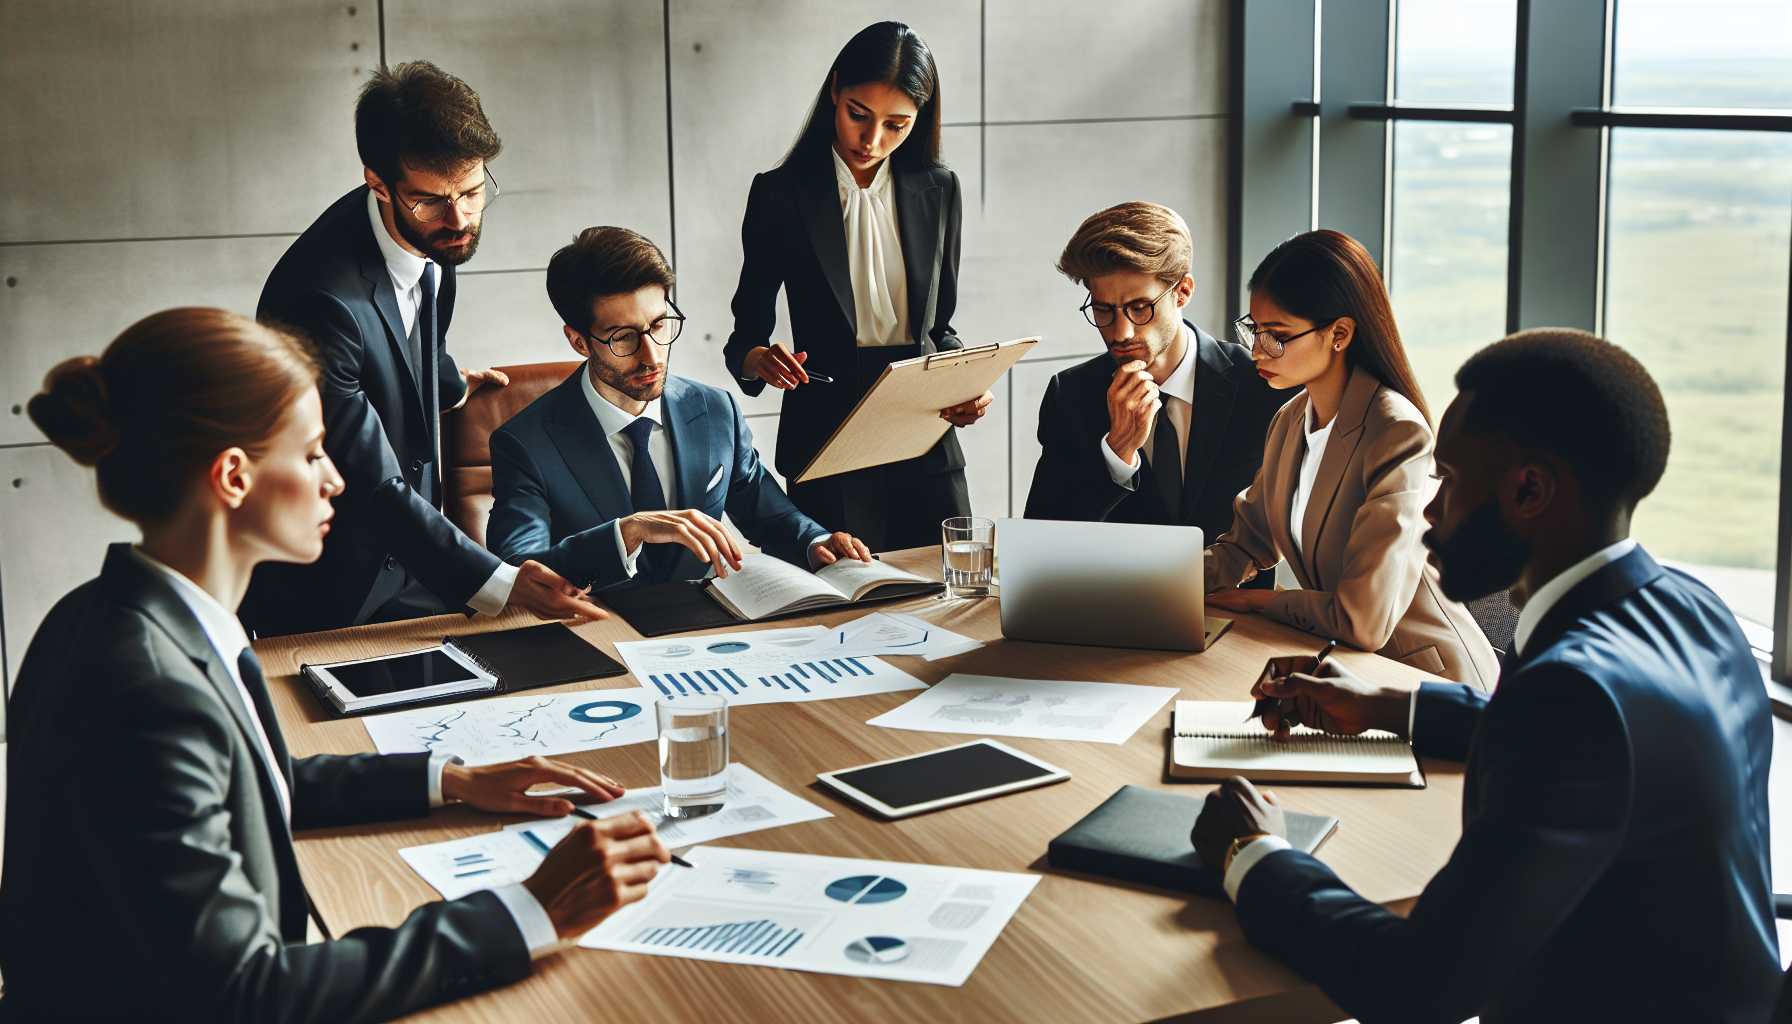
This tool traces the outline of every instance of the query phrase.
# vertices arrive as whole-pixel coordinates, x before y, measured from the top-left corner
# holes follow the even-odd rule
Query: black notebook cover
[[[1188,838],[1204,801],[1127,784],[1070,828],[1048,843],[1048,863],[1055,868],[1103,876],[1126,882],[1219,897],[1224,895],[1219,870],[1205,866]],[[1296,848],[1312,853],[1338,828],[1338,818],[1286,811],[1287,839]]]
[[[449,638],[445,641],[472,658],[498,678],[499,684],[494,692],[499,694],[539,687],[627,674],[626,668],[558,621],[539,625]]]
[[[600,599],[645,638],[698,630],[747,624],[747,620],[738,619],[707,592],[709,581],[676,581],[630,587],[619,587],[599,594]],[[866,605],[939,592],[943,586],[937,583],[889,584],[858,602],[843,601],[823,606],[813,606],[750,621],[759,622],[815,614],[852,605]]]

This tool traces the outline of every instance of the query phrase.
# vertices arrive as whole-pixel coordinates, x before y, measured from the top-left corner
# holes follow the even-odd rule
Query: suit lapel
[[[1304,561],[1295,545],[1291,526],[1292,502],[1298,480],[1304,428],[1311,399],[1304,393],[1291,400],[1283,421],[1280,443],[1272,450],[1276,451],[1274,472],[1265,475],[1266,489],[1265,500],[1270,511],[1269,526],[1278,551],[1282,553],[1303,588],[1314,589]]]
[[[707,411],[700,395],[688,383],[677,377],[669,377],[662,398],[662,413],[671,448],[677,487],[676,506],[682,508],[701,508],[705,492],[704,486],[716,460],[709,444],[709,435],[701,427]]]
[[[427,429],[418,367],[411,354],[397,302],[395,289],[373,233],[374,225],[368,222],[364,230],[356,233],[364,240],[357,253],[361,275],[368,289],[367,295],[379,314],[386,329],[387,339],[397,364],[406,368],[409,386],[405,391],[413,398],[420,425]],[[421,321],[423,311],[419,309],[419,331],[424,327]]]
[[[920,343],[931,325],[934,296],[942,256],[943,236],[941,189],[928,172],[896,173],[892,166],[895,183],[898,228],[903,254],[907,289],[908,317],[911,338]]]
[[[1231,367],[1221,352],[1217,341],[1190,324],[1196,345],[1195,399],[1184,467],[1184,488],[1183,507],[1186,514],[1195,509],[1209,472],[1217,456],[1234,401],[1235,386],[1230,377]]]
[[[1548,611],[1528,638],[1523,651],[1512,660],[1511,669],[1516,670],[1538,653],[1546,650],[1578,621],[1620,600],[1663,575],[1663,568],[1639,545],[1623,558],[1601,568],[1569,590]]]
[[[857,325],[841,207],[830,157],[816,168],[805,173],[796,190],[796,203],[821,270],[836,298],[848,325]],[[816,171],[826,171],[825,176]]]
[[[595,509],[600,521],[624,517],[633,511],[632,497],[617,464],[614,452],[583,392],[581,375],[589,372],[587,365],[582,364],[577,372],[552,392],[554,405],[545,427],[574,479]]]
[[[1308,501],[1301,527],[1303,559],[1311,570],[1316,563],[1319,540],[1334,504],[1346,469],[1351,463],[1364,432],[1364,425],[1370,404],[1381,385],[1371,373],[1352,369]],[[1315,589],[1327,589],[1329,581],[1319,580],[1317,571],[1309,571]],[[1300,424],[1304,435],[1305,420]]]

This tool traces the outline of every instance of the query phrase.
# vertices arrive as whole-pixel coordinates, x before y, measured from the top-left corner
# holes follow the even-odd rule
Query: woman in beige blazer
[[[1269,427],[1262,466],[1250,487],[1235,502],[1233,526],[1206,550],[1205,577],[1210,607],[1263,614],[1300,629],[1380,654],[1453,680],[1491,689],[1498,676],[1497,656],[1465,606],[1444,598],[1423,544],[1425,506],[1432,492],[1434,434],[1426,407],[1404,351],[1379,272],[1366,249],[1345,234],[1321,230],[1293,237],[1270,253],[1250,278],[1250,314],[1234,324],[1240,340],[1251,346],[1260,372],[1276,389],[1303,389],[1281,409]],[[1286,559],[1301,589],[1270,591],[1233,589]]]

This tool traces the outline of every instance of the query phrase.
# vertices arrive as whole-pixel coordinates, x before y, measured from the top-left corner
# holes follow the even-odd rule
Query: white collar
[[[1309,396],[1306,414],[1303,418],[1303,428],[1310,450],[1316,448],[1329,437],[1329,433],[1338,420],[1336,412],[1331,420],[1323,426],[1315,426],[1316,418],[1316,410]]]
[[[372,224],[374,238],[396,290],[401,293],[406,292],[417,285],[430,261],[403,249],[392,237],[382,220],[379,201],[370,188],[368,194],[368,209]]]
[[[1161,394],[1180,399],[1193,406],[1195,376],[1197,359],[1198,339],[1185,321],[1181,324],[1186,341],[1184,357],[1159,388]]]
[[[1590,555],[1563,571],[1539,588],[1521,610],[1516,626],[1512,646],[1513,653],[1521,653],[1528,639],[1549,611],[1573,588],[1599,570],[1629,555],[1638,545],[1634,539],[1627,538],[1610,545]]]
[[[837,182],[844,190],[858,190],[859,187],[851,169],[831,145],[829,149],[833,161]],[[891,178],[890,171],[890,158],[886,157],[880,164],[870,184],[861,191],[882,195],[888,192]]]
[[[581,388],[606,437],[610,437],[622,431],[638,418],[645,418],[663,426],[662,409],[662,399],[657,397],[649,401],[639,417],[624,410],[615,405],[597,391],[592,381],[588,362],[580,367]]]
[[[227,610],[215,597],[184,575],[144,552],[140,547],[133,545],[130,551],[147,566],[160,574],[173,585],[178,595],[199,622],[209,641],[228,667],[234,672],[240,653],[251,645],[249,639],[236,615]]]

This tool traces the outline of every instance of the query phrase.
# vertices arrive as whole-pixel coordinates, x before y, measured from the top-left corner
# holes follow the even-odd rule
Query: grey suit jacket
[[[0,1019],[86,1018],[343,1022],[384,1019],[520,978],[530,971],[529,952],[512,918],[490,892],[422,907],[397,928],[363,928],[330,942],[305,945],[308,900],[267,762],[258,752],[250,715],[260,717],[289,784],[296,829],[419,816],[428,810],[425,756],[320,756],[290,761],[264,690],[245,708],[225,666],[179,595],[121,544],[110,548],[101,574],[61,600],[36,633],[22,663],[11,705],[4,873],[0,875],[0,970],[6,981]]]

